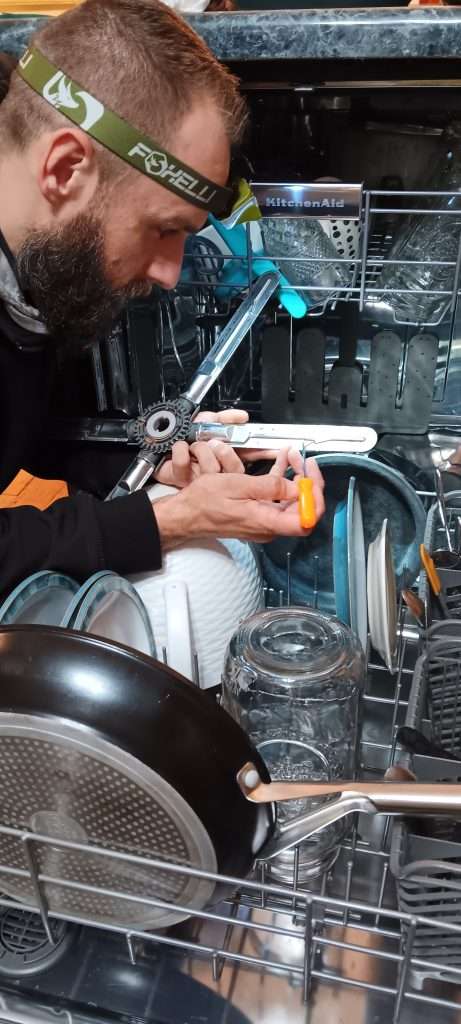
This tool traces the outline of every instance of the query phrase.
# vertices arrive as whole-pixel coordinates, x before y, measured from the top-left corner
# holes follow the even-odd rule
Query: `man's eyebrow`
[[[149,227],[156,228],[161,231],[177,230],[184,231],[189,234],[195,234],[202,229],[195,224],[185,222],[182,217],[171,217],[164,220],[165,221],[147,218],[147,223]]]

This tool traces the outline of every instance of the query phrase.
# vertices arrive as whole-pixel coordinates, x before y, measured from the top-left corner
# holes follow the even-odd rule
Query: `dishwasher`
[[[153,404],[178,397],[257,277],[263,230],[266,258],[278,267],[288,284],[266,305],[210,393],[207,408],[247,408],[252,421],[370,427],[379,433],[378,453],[409,474],[427,514],[425,544],[430,552],[444,545],[433,482],[434,466],[453,471],[444,476],[449,532],[458,542],[461,487],[457,490],[456,450],[461,437],[461,317],[459,306],[461,254],[461,93],[450,83],[361,81],[308,82],[299,65],[294,82],[263,81],[254,74],[243,82],[251,112],[251,131],[244,150],[263,220],[243,226],[235,249],[214,224],[188,243],[182,279],[175,291],[134,302],[112,333],[63,378],[55,411],[56,435],[68,443],[83,443],[102,451],[135,444],[129,426]],[[309,886],[299,878],[295,855],[291,880],[275,883],[260,863],[249,879],[234,879],[234,897],[174,927],[155,933],[130,930],[124,924],[98,927],[90,917],[49,916],[32,860],[37,904],[27,907],[2,897],[0,919],[0,1021],[21,1023],[110,1024],[346,1024],[412,1024],[422,1012],[428,1024],[461,1020],[461,835],[457,822],[436,820],[429,831],[412,819],[357,815],[332,868]],[[399,597],[395,671],[391,674],[369,644],[360,757],[361,776],[375,780],[397,761],[423,780],[461,779],[461,631],[443,626],[424,571],[414,585],[429,610],[430,629],[419,627]],[[445,745],[445,758],[404,752],[396,734],[404,724]],[[461,604],[461,571],[441,570],[454,621]],[[283,606],[290,597],[290,564],[280,586],[267,581],[266,606]],[[293,297],[304,313],[295,316]]]

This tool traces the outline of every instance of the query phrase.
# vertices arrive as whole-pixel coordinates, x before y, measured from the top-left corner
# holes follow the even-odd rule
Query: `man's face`
[[[83,345],[102,338],[129,299],[149,293],[153,285],[173,289],[179,279],[186,237],[204,227],[206,214],[140,173],[130,171],[119,182],[109,187],[106,194],[95,195],[84,211],[55,227],[31,232],[16,253],[20,286],[25,296],[39,312],[57,344]],[[170,144],[175,156],[220,186],[226,184],[229,168],[229,148],[219,113],[212,105],[201,105],[187,115]]]

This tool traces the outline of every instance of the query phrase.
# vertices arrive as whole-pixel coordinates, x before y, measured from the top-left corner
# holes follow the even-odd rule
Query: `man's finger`
[[[211,439],[208,443],[220,465],[223,472],[230,473],[244,473],[244,467],[238,455],[230,445],[217,439]]]
[[[249,414],[244,409],[230,409],[224,410],[216,414],[216,422],[227,424],[242,424],[248,422],[249,418]]]
[[[295,482],[288,480],[282,476],[268,474],[262,476],[232,475],[221,476],[218,482],[229,498],[244,499],[260,502],[280,502],[294,500],[297,496],[297,486]]]
[[[194,422],[218,423],[229,424],[240,424],[248,422],[249,417],[247,412],[242,409],[228,409],[220,412],[202,411],[194,418]]]
[[[219,474],[221,471],[221,467],[210,442],[195,442],[190,447],[191,454],[198,465],[202,474]]]
[[[296,475],[304,475],[304,459],[302,453],[296,448],[290,448],[288,452],[288,463]],[[308,465],[311,460],[306,460],[306,474],[310,475],[308,471]]]
[[[321,489],[323,491],[325,486],[325,482],[321,472],[315,459],[314,458],[310,458],[306,460],[306,473]]]
[[[242,460],[246,462],[269,461],[274,461],[279,453],[279,450],[270,450],[242,448],[236,448]]]
[[[188,444],[184,441],[178,441],[173,446],[171,454],[175,481],[178,486],[186,486],[192,480],[190,449]]]
[[[269,475],[276,476],[284,476],[288,467],[289,463],[289,450],[285,448],[279,451],[276,456],[274,464],[271,469]]]

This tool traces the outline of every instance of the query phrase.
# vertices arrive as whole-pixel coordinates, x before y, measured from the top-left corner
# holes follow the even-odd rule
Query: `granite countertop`
[[[404,8],[373,8],[354,9],[255,11],[190,16],[190,22],[222,61],[281,59],[425,58],[443,58],[461,55],[461,8],[426,8],[411,10]],[[22,52],[30,36],[43,18],[12,18],[0,19],[0,48],[18,54]]]

